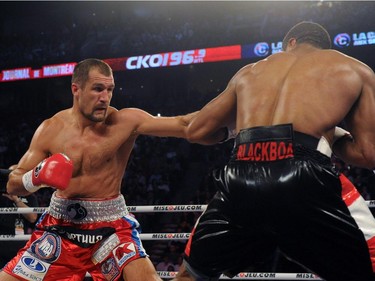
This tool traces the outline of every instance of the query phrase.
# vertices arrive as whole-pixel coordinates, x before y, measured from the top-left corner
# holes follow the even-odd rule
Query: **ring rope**
[[[324,280],[311,273],[279,273],[257,272],[243,272],[238,274],[232,278],[230,278],[224,275],[220,275],[220,280],[277,280]],[[157,271],[158,275],[162,278],[169,279],[175,278],[178,272],[161,271]]]
[[[139,237],[143,240],[185,240],[189,239],[190,235],[190,233],[141,233]],[[0,241],[20,241],[29,240],[31,236],[31,234],[21,234],[19,235],[0,235]]]
[[[208,205],[148,205],[146,206],[127,206],[128,211],[132,213],[143,213],[164,212],[204,212]],[[38,213],[42,213],[49,209],[46,207],[28,207],[24,208],[20,207],[7,207],[5,208],[0,208],[0,214],[17,214]],[[369,200],[365,202],[369,208],[375,208],[375,200]]]
[[[142,213],[163,212],[202,212],[206,209],[207,205],[149,205],[147,206],[127,206],[128,211],[132,213]],[[6,208],[0,208],[0,214],[15,214],[38,213],[42,213],[48,209],[48,207],[28,207],[24,208],[20,207],[8,207]],[[375,206],[375,201],[374,204]]]

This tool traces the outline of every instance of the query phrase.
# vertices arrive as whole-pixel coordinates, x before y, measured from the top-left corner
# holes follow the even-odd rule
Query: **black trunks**
[[[351,216],[341,196],[341,183],[329,157],[316,150],[319,140],[313,137],[293,130],[292,124],[265,127],[258,127],[240,131],[235,141],[235,145],[231,159],[227,165],[213,172],[211,178],[218,191],[198,221],[188,242],[185,253],[185,263],[189,272],[199,280],[217,280],[222,273],[232,276],[266,260],[278,249],[290,259],[300,264],[327,281],[366,281],[373,280],[372,269],[368,249],[364,236]]]

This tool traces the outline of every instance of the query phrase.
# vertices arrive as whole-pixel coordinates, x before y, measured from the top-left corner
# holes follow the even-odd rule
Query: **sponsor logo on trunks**
[[[119,267],[120,267],[128,260],[136,255],[136,251],[134,243],[130,242],[128,242],[120,245],[113,250],[113,254]]]
[[[114,233],[102,242],[101,241],[100,246],[93,254],[91,259],[94,264],[97,264],[103,262],[107,256],[111,253],[114,248],[120,244],[120,240],[117,234],[115,233]]]
[[[78,203],[74,203],[67,206],[67,208],[68,216],[74,220],[80,220],[84,219],[87,215],[87,211],[83,206]]]
[[[60,226],[54,225],[56,226],[51,226],[45,227],[45,229],[62,237],[68,239],[75,244],[83,248],[87,248],[95,244],[114,233],[116,231],[110,227],[106,227],[89,230],[79,229],[74,227],[68,226]]]
[[[40,281],[44,280],[45,275],[48,270],[50,265],[49,264],[39,260],[32,256],[27,252],[25,252],[22,256],[21,258],[15,266],[12,272],[17,275],[27,280],[31,280]]]
[[[46,233],[48,232],[44,233],[42,237],[33,242],[29,249],[28,250],[32,255],[44,261],[51,263],[57,260],[60,255],[61,251],[61,239],[58,235],[51,233]]]
[[[40,273],[46,272],[46,267],[40,262],[36,259],[32,257],[22,257],[21,260],[24,265],[30,269],[36,272],[42,272]]]
[[[116,278],[120,273],[120,271],[116,264],[116,263],[114,260],[114,258],[110,258],[103,263],[101,267],[102,274],[103,274],[107,281],[112,281],[116,279]]]
[[[293,152],[293,143],[290,141],[267,141],[265,142],[261,142],[240,144],[238,148],[237,155],[237,160],[259,161],[272,161],[281,160],[287,158],[293,157],[294,153]]]
[[[69,240],[78,242],[79,245],[79,243],[86,244],[95,244],[103,239],[103,236],[101,235],[91,235],[87,234],[71,233],[66,233],[66,235]]]

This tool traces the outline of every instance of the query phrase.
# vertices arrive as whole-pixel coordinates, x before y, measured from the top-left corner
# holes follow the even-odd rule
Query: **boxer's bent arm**
[[[345,121],[347,128],[353,136],[353,141],[346,138],[336,142],[333,146],[333,150],[336,155],[344,161],[349,164],[364,168],[373,169],[375,166],[375,89],[375,74],[370,68],[362,64],[357,70],[362,80],[363,84],[361,94],[349,114],[346,116]]]
[[[21,195],[25,196],[31,193],[25,189],[23,183],[22,178],[24,174],[35,167],[38,163],[44,159],[49,156],[47,148],[48,141],[52,140],[51,135],[55,134],[54,132],[50,132],[52,123],[48,120],[42,123],[35,132],[28,149],[22,157],[19,162],[17,168],[10,173],[9,178],[7,185],[7,193],[14,195]]]
[[[375,165],[374,158],[370,153],[366,155],[367,148],[363,149],[361,148],[367,145],[358,145],[355,140],[353,141],[348,138],[343,138],[335,143],[333,146],[333,151],[335,155],[346,163],[358,167],[368,169],[374,169]],[[372,145],[368,144],[370,146]]]

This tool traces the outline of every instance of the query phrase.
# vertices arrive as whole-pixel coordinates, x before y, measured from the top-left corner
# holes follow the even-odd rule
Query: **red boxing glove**
[[[30,192],[34,192],[43,187],[52,187],[60,189],[66,189],[72,176],[73,170],[73,163],[66,155],[61,153],[57,153],[47,158],[42,161],[33,169],[23,175],[22,180],[24,186],[26,190]]]

